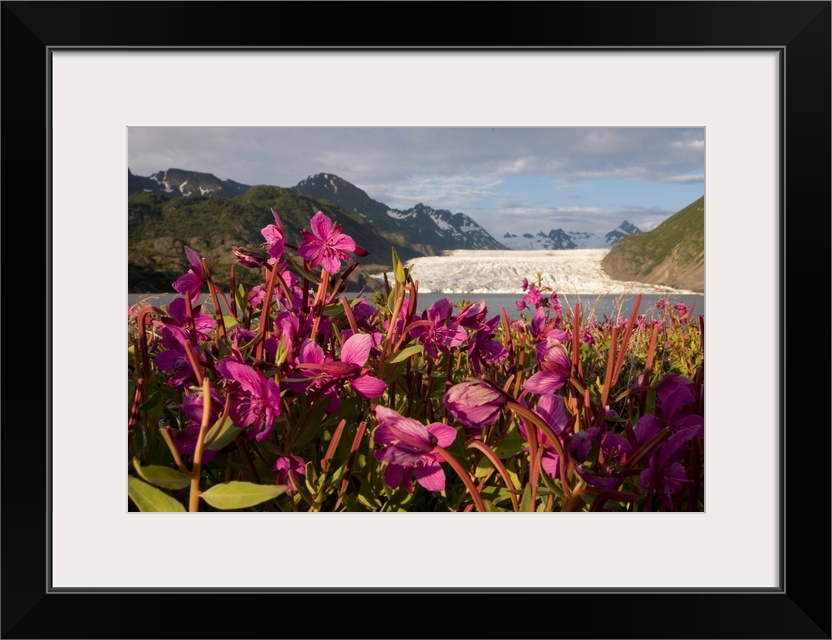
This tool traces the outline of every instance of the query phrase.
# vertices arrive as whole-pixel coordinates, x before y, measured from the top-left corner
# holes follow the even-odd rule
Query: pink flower
[[[199,297],[203,280],[203,266],[199,254],[188,246],[184,246],[184,250],[188,259],[190,266],[188,273],[176,280],[172,285],[175,291],[183,295],[190,294],[192,303],[195,304]]]
[[[528,293],[524,296],[524,300],[530,305],[537,306],[542,303],[542,297],[540,293],[534,285],[529,285],[528,289]]]
[[[537,344],[537,355],[540,367],[540,371],[532,376],[523,384],[523,388],[532,393],[543,395],[555,394],[568,380],[571,373],[571,360],[565,346],[557,339],[549,338],[546,343]]]
[[[351,237],[341,233],[342,226],[335,224],[319,210],[312,219],[310,223],[312,231],[303,230],[303,241],[298,249],[299,255],[310,262],[312,268],[320,264],[324,270],[333,274],[340,270],[341,261],[348,258],[347,251],[355,251],[356,247],[355,243]]]
[[[232,359],[228,358],[217,363],[217,367],[223,376],[235,381],[240,385],[242,392],[231,408],[231,416],[234,424],[240,428],[252,427],[252,433],[257,441],[263,441],[273,429],[275,419],[281,414],[280,401],[280,391],[273,378],[267,378],[261,371]]]
[[[261,232],[266,241],[260,245],[267,250],[273,261],[278,261],[282,258],[284,250],[285,242],[284,238],[285,232],[283,225],[274,209],[270,209],[276,224],[271,224],[262,229]]]
[[[554,395],[541,396],[534,411],[552,430],[560,439],[570,421],[565,410],[563,397]],[[559,478],[559,454],[543,431],[532,425],[532,428],[536,429],[538,443],[543,450],[541,461],[542,468],[553,478]],[[525,420],[519,420],[519,429],[524,438],[528,439],[527,426]]]
[[[333,406],[337,408],[337,399],[335,395],[346,381],[358,397],[365,400],[381,397],[387,389],[387,384],[364,368],[373,345],[373,337],[367,334],[355,334],[346,339],[341,349],[341,361],[334,361],[326,355],[318,344],[310,340],[306,340],[301,349],[296,367],[301,371],[316,376],[311,383],[313,391],[321,391],[332,395]],[[298,392],[303,392],[310,386],[310,382],[301,382],[292,388]]]
[[[273,468],[276,472],[276,484],[288,484],[287,493],[292,496],[297,492],[297,488],[291,474],[297,477],[299,481],[305,477],[306,471],[305,467],[308,461],[301,457],[293,454],[287,456],[278,457]]]
[[[413,419],[402,416],[395,411],[378,405],[373,411],[379,424],[373,435],[373,441],[384,446],[375,450],[374,455],[379,462],[387,462],[385,473],[385,483],[392,489],[396,489],[404,480],[406,490],[412,494],[412,480],[410,476],[415,475],[417,482],[429,491],[442,491],[445,487],[445,476],[440,464],[440,459],[434,451],[434,446],[447,447],[456,439],[456,430],[451,426],[440,423],[431,423],[426,426]]]
[[[468,381],[455,385],[448,390],[444,397],[444,403],[452,417],[466,427],[467,435],[478,435],[484,426],[494,423],[508,400],[508,396],[501,390],[486,382],[478,381]]]
[[[451,320],[452,307],[449,298],[444,298],[433,303],[430,308],[423,313],[422,322],[431,324],[423,324],[411,329],[410,335],[420,341],[424,346],[425,352],[433,358],[438,358],[439,352],[449,353],[451,347],[459,347],[468,336],[464,328]]]

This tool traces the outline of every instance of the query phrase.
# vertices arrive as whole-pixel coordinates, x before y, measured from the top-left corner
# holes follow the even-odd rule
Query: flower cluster
[[[236,264],[263,278],[252,286],[220,290],[196,248],[183,246],[188,270],[170,285],[180,295],[164,308],[141,304],[128,309],[130,364],[129,458],[133,504],[145,509],[187,501],[189,510],[352,511],[552,511],[556,510],[703,511],[704,399],[702,338],[705,320],[683,304],[661,300],[651,309],[613,318],[583,317],[579,309],[565,311],[557,292],[543,285],[542,275],[522,281],[518,320],[510,321],[505,309],[490,313],[485,300],[454,303],[447,297],[420,311],[418,282],[392,251],[394,278],[373,296],[343,294],[346,280],[359,264],[353,259],[367,254],[335,219],[318,210],[299,234],[286,227],[273,208],[258,247],[232,246]],[[206,287],[210,301],[198,304]]]

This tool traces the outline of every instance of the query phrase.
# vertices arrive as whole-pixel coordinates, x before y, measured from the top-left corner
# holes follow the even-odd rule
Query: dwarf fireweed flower
[[[455,322],[451,321],[452,306],[448,297],[437,301],[428,309],[424,312],[422,317],[424,321],[428,321],[432,324],[428,326],[418,326],[411,329],[410,335],[424,345],[425,352],[433,358],[438,358],[440,352],[449,353],[451,347],[459,347],[467,338],[467,331]]]
[[[277,262],[282,258],[286,241],[284,240],[285,232],[283,225],[274,209],[270,209],[276,223],[270,224],[260,231],[266,241],[260,245],[266,249],[271,257],[270,263]]]
[[[478,303],[470,303],[465,306],[456,317],[457,322],[464,327],[469,328],[474,328],[483,321],[488,312],[485,299]]]
[[[567,444],[567,448],[570,454],[579,462],[584,462],[592,449],[595,439],[600,436],[600,429],[597,427],[592,427],[580,431],[569,438]]]
[[[548,318],[544,307],[538,307],[529,326],[530,331],[535,340],[545,342],[551,338],[564,342],[569,339],[569,334],[565,331],[554,326],[554,322],[548,324]]]
[[[550,300],[552,303],[555,314],[559,316],[563,313],[563,307],[559,300],[557,292],[553,292],[550,298]]]
[[[164,349],[154,359],[154,363],[159,369],[174,374],[166,380],[169,386],[179,389],[195,384],[197,379],[186,350],[185,343],[190,341],[190,332],[183,328],[172,325],[162,327],[161,336],[161,345]],[[205,364],[205,358],[192,341],[191,343],[197,356],[197,360],[200,365]]]
[[[384,475],[385,482],[390,489],[396,489],[404,482],[407,491],[412,494],[412,475],[420,485],[430,491],[442,491],[445,487],[445,475],[439,463],[441,459],[434,451],[435,446],[446,447],[452,444],[456,437],[456,430],[451,426],[440,423],[423,424],[413,419],[404,417],[395,411],[378,405],[373,411],[379,424],[373,435],[374,442],[383,446],[374,451],[374,456],[378,461],[387,463]]]
[[[643,445],[658,435],[662,429],[668,428],[672,434],[655,450],[649,453],[648,466],[642,473],[640,479],[640,488],[648,491],[648,505],[652,496],[656,497],[660,505],[667,509],[673,510],[673,497],[684,485],[687,480],[687,473],[681,461],[686,458],[687,446],[690,441],[704,436],[704,419],[697,405],[693,382],[683,376],[676,374],[668,374],[656,388],[657,407],[654,414],[646,414],[639,419],[634,431],[638,445]]]
[[[251,427],[251,433],[258,442],[264,440],[272,431],[275,419],[280,415],[280,390],[272,378],[267,378],[262,372],[231,358],[227,358],[217,363],[217,369],[225,378],[238,382],[241,390],[231,405],[230,415],[234,424],[242,429]]]
[[[524,297],[524,299],[527,303],[531,305],[536,306],[540,305],[542,301],[542,297],[540,293],[534,285],[529,285],[528,292]]]
[[[381,397],[387,389],[387,384],[364,368],[373,344],[372,336],[365,334],[355,334],[346,339],[341,349],[341,361],[335,361],[325,355],[319,344],[307,339],[302,346],[296,368],[315,377],[313,389],[318,389],[333,393],[338,390],[343,382],[348,383],[357,396],[366,400]],[[300,385],[301,389],[310,385],[311,381]],[[337,401],[337,397],[331,397],[331,403]]]
[[[291,455],[278,457],[273,468],[276,472],[276,484],[285,484],[288,486],[287,491],[288,495],[293,495],[298,491],[293,478],[292,474],[300,480],[305,476],[305,468],[308,461],[300,456],[289,454]]]
[[[204,276],[203,271],[203,266],[199,254],[188,246],[184,246],[184,250],[189,262],[190,266],[188,273],[176,280],[172,285],[175,291],[183,295],[190,294],[192,303],[196,303],[199,297]]]
[[[192,456],[195,451],[201,428],[201,423],[203,415],[204,400],[202,392],[188,394],[180,405],[181,412],[187,417],[188,424],[186,428],[173,431],[172,437],[177,450],[182,455]],[[212,385],[210,389],[211,402],[209,412],[209,424],[214,424],[219,419],[223,405],[223,401],[219,393]],[[219,452],[206,448],[203,452],[202,462],[207,463]]]
[[[299,255],[310,262],[312,268],[321,263],[322,269],[332,274],[336,273],[340,270],[341,260],[348,259],[347,251],[355,251],[356,245],[352,238],[342,233],[342,226],[334,223],[319,210],[310,221],[311,232],[303,230],[303,241],[298,249]]]
[[[251,288],[247,296],[248,303],[253,309],[259,308],[265,299],[266,289],[262,283]]]
[[[542,396],[534,409],[534,413],[544,420],[558,438],[565,432],[569,420],[565,410],[563,397],[552,395],[550,396]],[[536,428],[538,444],[543,450],[541,466],[551,478],[557,478],[559,473],[559,455],[545,433],[531,424],[531,428]],[[518,426],[520,431],[524,438],[528,439],[527,425],[525,419],[520,419]]]
[[[186,303],[184,298],[177,298],[168,305],[168,317],[162,317],[161,322],[166,325],[176,326],[184,329],[188,329],[188,323],[186,307]],[[192,308],[192,312],[197,338],[202,341],[211,340],[210,332],[216,327],[216,321],[209,315],[200,313],[201,305]]]
[[[543,395],[555,394],[568,380],[571,373],[571,360],[568,352],[563,344],[559,340],[550,338],[547,342],[538,344],[537,349],[537,355],[540,371],[524,382],[523,388],[532,393]]]
[[[266,259],[253,251],[242,247],[232,246],[232,252],[237,258],[238,263],[249,268],[263,268],[266,264]]]
[[[500,389],[484,381],[468,381],[452,386],[446,393],[443,400],[445,406],[453,418],[462,424],[466,429],[466,433],[471,436],[479,435],[483,427],[495,423],[508,399],[507,394]]]
[[[492,337],[494,329],[500,320],[499,315],[486,322],[478,324],[475,332],[469,341],[468,348],[468,358],[477,376],[481,375],[481,366],[483,363],[490,364],[498,364],[508,357],[508,351],[501,343]]]

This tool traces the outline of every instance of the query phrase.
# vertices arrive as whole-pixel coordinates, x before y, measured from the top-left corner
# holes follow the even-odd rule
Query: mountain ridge
[[[625,219],[617,228],[603,235],[584,231],[565,231],[561,228],[553,229],[546,233],[541,231],[536,234],[527,233],[520,235],[508,233],[501,238],[509,248],[515,250],[557,250],[609,248],[622,238],[637,233],[641,233],[640,229]]]

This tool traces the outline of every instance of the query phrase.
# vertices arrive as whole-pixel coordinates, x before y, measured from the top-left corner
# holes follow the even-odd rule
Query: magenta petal
[[[300,350],[299,359],[301,363],[310,364],[324,364],[324,354],[322,348],[316,343],[307,339],[303,344]]]
[[[534,412],[541,416],[548,425],[552,428],[555,433],[559,435],[566,426],[568,422],[568,418],[565,411],[563,398],[559,395],[545,395],[540,398]]]
[[[340,270],[341,262],[338,257],[329,253],[324,253],[321,257],[320,262],[322,269],[331,274],[335,274]]]
[[[197,275],[201,278],[203,271],[203,266],[199,254],[195,251],[186,246],[183,247],[189,262],[192,267]]]
[[[422,461],[425,454],[424,450],[420,449],[415,449],[411,447],[397,443],[385,447],[374,454],[377,460],[388,463],[407,467],[412,466]]]
[[[413,471],[417,481],[421,486],[430,491],[443,491],[445,487],[445,476],[444,472],[439,464],[431,464],[423,467],[416,467]]]
[[[387,389],[387,384],[374,376],[366,374],[354,379],[349,380],[349,383],[357,395],[361,398],[367,400],[381,397]]]
[[[331,239],[329,246],[339,251],[348,251],[352,252],[356,250],[356,245],[353,239],[349,236],[344,234],[340,234]]]
[[[523,388],[532,393],[542,395],[547,395],[556,393],[565,383],[565,378],[546,371],[540,371],[527,380],[523,385]]]
[[[192,300],[198,298],[200,288],[201,288],[202,279],[191,271],[188,272],[188,273],[182,276],[173,283],[174,290],[183,295],[190,293]],[[193,294],[195,290],[196,295]]]
[[[283,243],[284,241],[283,235],[278,230],[275,226],[270,224],[265,227],[260,231],[266,241],[269,243]]]
[[[312,233],[320,239],[324,241],[328,240],[334,231],[334,225],[332,221],[319,210],[313,217],[310,222]]]
[[[389,444],[395,442],[397,438],[388,427],[381,423],[373,432],[373,442],[380,444]],[[375,450],[376,456],[378,456],[379,450]]]
[[[661,422],[653,414],[646,414],[640,418],[634,430],[638,444],[643,445],[654,437],[658,435],[662,428]]]
[[[430,451],[433,447],[430,436],[430,433],[424,425],[413,419],[402,416],[395,411],[384,407],[379,406],[374,409],[376,417],[379,422],[389,428],[399,441],[414,448],[421,448],[423,453]]]
[[[281,234],[285,234],[284,227],[278,216],[277,212],[272,208],[271,207],[271,212],[273,216],[275,223],[275,225]]]
[[[457,437],[457,430],[452,426],[442,423],[431,423],[425,428],[436,437],[438,446],[445,448],[451,445]]]
[[[343,344],[340,356],[341,361],[360,366],[365,364],[369,356],[370,351],[373,345],[371,336],[367,334],[356,334],[349,337]]]
[[[384,478],[385,482],[390,489],[394,489],[398,488],[402,481],[403,470],[401,466],[389,463],[384,472]]]
[[[180,363],[184,363],[185,354],[184,353],[175,349],[168,349],[157,354],[154,359],[154,364],[160,369],[167,371],[175,371],[182,368],[177,366]],[[186,366],[186,370],[191,368]]]
[[[311,261],[320,260],[320,254],[323,247],[321,240],[307,231],[303,231],[303,240],[298,249],[299,255],[303,258]]]
[[[226,365],[227,370],[233,378],[235,380],[240,383],[243,389],[258,397],[264,396],[266,391],[265,386],[265,376],[247,365],[242,364],[234,360],[227,360]]]
[[[495,422],[500,413],[501,408],[496,408],[490,405],[486,405],[479,407],[455,407],[448,406],[450,413],[461,423],[466,426],[478,429]]]
[[[549,450],[545,450],[541,458],[541,466],[544,470],[552,479],[559,479],[559,457],[557,453]]]

